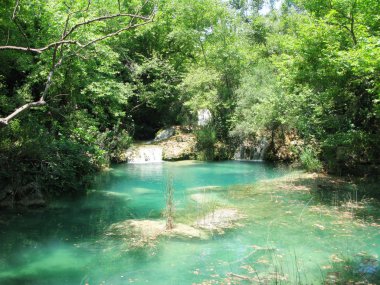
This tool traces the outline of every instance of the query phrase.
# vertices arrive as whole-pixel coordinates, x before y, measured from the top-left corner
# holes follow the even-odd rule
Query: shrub
[[[322,163],[318,158],[317,152],[312,148],[311,147],[307,147],[301,151],[300,158],[301,165],[309,172],[317,172],[322,171],[323,167]]]
[[[213,160],[215,156],[215,144],[217,140],[216,133],[215,129],[210,125],[208,125],[201,128],[195,132],[197,143],[196,148],[197,146],[197,159],[200,160]]]

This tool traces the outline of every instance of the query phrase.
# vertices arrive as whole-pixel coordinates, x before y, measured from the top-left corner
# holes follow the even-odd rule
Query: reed
[[[167,180],[165,196],[166,200],[165,216],[166,220],[166,230],[170,230],[174,228],[174,210],[175,212],[174,205],[174,195],[173,178],[169,177]]]

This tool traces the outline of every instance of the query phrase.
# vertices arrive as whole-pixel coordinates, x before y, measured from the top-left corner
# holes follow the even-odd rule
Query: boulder
[[[164,140],[165,140],[175,135],[176,130],[175,127],[171,127],[158,131],[154,139],[154,142],[158,142]]]
[[[170,161],[182,160],[193,159],[195,158],[195,153],[196,139],[194,134],[188,133],[181,133],[170,138],[164,141],[159,142],[158,145],[162,147],[163,151],[162,156],[163,160]]]

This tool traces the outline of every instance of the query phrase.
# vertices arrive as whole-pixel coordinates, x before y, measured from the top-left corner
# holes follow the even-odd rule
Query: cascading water
[[[265,153],[269,145],[268,141],[264,138],[260,138],[256,143],[244,143],[239,146],[236,151],[234,155],[234,160],[244,160],[261,161],[264,159]]]
[[[210,111],[211,110],[205,109],[202,109],[198,110],[198,126],[205,126],[210,123],[212,119],[212,115]]]
[[[144,145],[142,146],[136,146],[132,147],[127,150],[126,155],[128,163],[145,163],[162,162],[162,148],[158,146],[148,146]]]

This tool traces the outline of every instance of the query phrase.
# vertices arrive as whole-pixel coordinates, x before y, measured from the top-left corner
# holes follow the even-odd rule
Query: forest
[[[328,241],[330,223],[344,227],[338,222],[328,220],[334,216],[344,219],[348,214],[353,236],[359,240],[350,243],[372,245],[375,253],[366,247],[365,253],[348,258],[354,251],[347,252],[342,259],[330,251],[333,273],[321,273],[324,281],[316,284],[375,284],[380,275],[376,248],[380,216],[380,0],[2,0],[0,5],[0,237],[8,239],[0,249],[0,284],[126,284],[113,276],[127,274],[111,266],[110,272],[84,273],[78,269],[98,267],[98,261],[109,265],[125,248],[114,240],[101,240],[99,247],[119,252],[95,262],[90,253],[93,249],[87,240],[81,244],[76,240],[101,236],[123,237],[135,247],[137,238],[131,228],[143,231],[160,227],[161,222],[141,219],[164,217],[170,220],[170,228],[177,228],[173,235],[195,236],[202,240],[233,230],[236,221],[260,216],[263,236],[258,237],[266,245],[253,245],[254,251],[245,256],[235,256],[239,261],[231,261],[229,269],[219,274],[227,279],[205,282],[202,268],[187,268],[193,282],[163,276],[161,282],[154,282],[155,264],[145,276],[150,284],[313,284],[298,268],[296,249],[291,254],[298,272],[291,278],[279,264],[281,248],[275,241],[269,247],[269,234],[277,235],[274,224],[283,216],[294,220],[279,222],[278,229],[289,222],[297,228],[279,236],[286,236],[285,241],[294,242],[291,237],[298,232],[299,244],[308,228],[309,233],[319,231],[310,245]],[[163,159],[189,161],[129,166],[126,151],[142,144],[157,147],[156,138],[168,130],[176,132],[176,137],[162,146],[164,151],[176,144],[194,140],[194,150],[180,158]],[[22,225],[28,223],[34,227],[38,216],[47,226],[38,225],[40,237],[67,236],[71,249],[91,247],[76,269],[69,266],[79,261],[64,246],[51,256],[51,247],[43,249],[44,254],[27,253],[14,260],[14,248],[21,246],[14,241],[23,240],[23,248],[35,244],[34,231],[27,233]],[[258,252],[268,253],[276,275],[267,275],[240,272]],[[140,240],[150,251],[140,259],[158,254],[150,244],[167,235],[161,232],[150,233],[149,240]],[[339,281],[336,264],[353,270],[346,281]],[[250,151],[260,149],[263,162],[236,162],[236,158],[251,160],[255,158]],[[210,209],[221,219],[213,226],[204,224]],[[50,262],[63,270],[60,274],[43,271]],[[205,111],[211,119],[202,125],[198,114]],[[150,187],[166,191],[157,201]],[[229,236],[222,247],[240,243]],[[323,249],[344,246],[341,238],[336,246],[323,244]],[[72,203],[68,212],[60,203]],[[141,285],[141,276],[129,278]],[[266,220],[270,212],[277,215],[273,220]],[[314,213],[316,211],[325,218],[322,223]],[[231,263],[242,266],[234,272]],[[67,273],[68,279],[54,279]],[[121,256],[129,264],[131,256]],[[179,198],[175,191],[187,193]],[[364,279],[367,283],[348,283]],[[27,212],[37,207],[42,212]],[[67,223],[65,212],[73,219]],[[110,191],[106,196],[98,188]],[[128,224],[116,224],[128,218]],[[8,228],[7,220],[16,226]],[[305,190],[312,196],[302,196]],[[263,204],[252,206],[256,200]],[[35,243],[42,246],[46,240]]]
[[[33,183],[44,192],[70,192],[83,190],[93,174],[118,160],[118,155],[134,141],[151,139],[160,128],[173,125],[191,125],[196,119],[196,110],[208,108],[213,116],[213,122],[198,135],[200,149],[211,149],[203,159],[229,159],[237,142],[263,135],[280,140],[268,153],[268,160],[298,160],[308,170],[359,174],[378,173],[380,137],[379,117],[380,83],[380,3],[375,0],[337,0],[287,1],[267,4],[265,14],[262,9],[265,1],[218,0],[139,1],[7,1],[1,6],[0,79],[0,138],[0,181],[11,193]],[[278,150],[285,136],[297,136],[302,143],[290,149],[291,155],[279,155]],[[213,150],[218,141],[221,148],[216,154]]]

